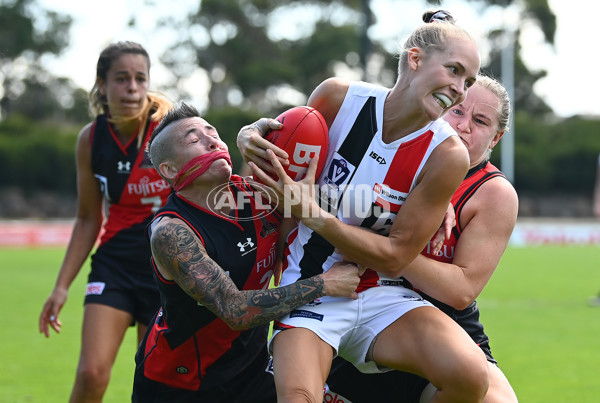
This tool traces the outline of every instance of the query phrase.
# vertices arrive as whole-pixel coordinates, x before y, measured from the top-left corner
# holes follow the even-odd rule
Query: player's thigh
[[[489,388],[484,400],[484,403],[517,403],[518,400],[513,389],[505,375],[497,365],[488,362],[489,376],[490,381]]]
[[[487,372],[487,363],[482,352],[463,329],[436,307],[420,307],[407,312],[378,335],[373,350],[373,359],[380,365],[387,367],[406,371],[418,374],[434,382],[442,377],[446,377],[458,371],[472,371]],[[476,367],[469,368],[472,364]]]
[[[278,396],[300,390],[307,390],[315,394],[322,394],[324,384],[330,369],[333,356],[333,348],[310,330],[302,328],[293,328],[278,333],[273,340],[273,369]]]
[[[133,319],[131,315],[127,312],[105,305],[93,303],[85,304],[82,334],[81,359],[84,364],[96,366],[111,367],[115,360],[117,353],[122,342],[126,331],[131,324]]]

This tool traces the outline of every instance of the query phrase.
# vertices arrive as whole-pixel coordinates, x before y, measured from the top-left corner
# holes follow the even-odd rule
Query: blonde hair
[[[464,29],[454,24],[455,20],[448,12],[441,10],[436,12],[429,12],[424,13],[422,18],[425,23],[414,30],[405,42],[400,52],[399,57],[398,74],[401,75],[408,67],[408,56],[410,49],[417,47],[421,49],[427,54],[433,49],[438,51],[444,48],[450,38],[461,38],[474,41],[471,35]]]
[[[511,103],[509,95],[505,87],[495,78],[481,74],[478,74],[474,85],[480,86],[490,92],[498,98],[498,106],[496,110],[498,119],[498,123],[497,132],[504,132],[509,130],[509,122],[511,110]],[[484,159],[489,161],[493,148],[488,148]]]
[[[509,95],[505,87],[496,79],[492,77],[480,74],[479,74],[474,85],[479,85],[489,91],[497,97],[499,102],[498,119],[499,123],[498,126],[498,131],[507,131],[509,128],[511,109],[511,103]]]

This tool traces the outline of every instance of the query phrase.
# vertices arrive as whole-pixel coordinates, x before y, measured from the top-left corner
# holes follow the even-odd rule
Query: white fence
[[[511,237],[510,245],[515,246],[527,246],[553,244],[570,245],[600,245],[600,220],[589,219],[587,220],[557,219],[546,219],[519,219]]]

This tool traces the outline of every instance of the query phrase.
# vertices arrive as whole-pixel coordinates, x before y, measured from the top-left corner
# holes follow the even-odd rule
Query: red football
[[[301,180],[305,176],[310,160],[318,155],[319,157],[315,178],[318,179],[324,167],[327,157],[329,136],[328,135],[328,128],[324,118],[316,109],[306,106],[298,106],[290,109],[279,115],[276,119],[283,124],[282,129],[269,132],[265,138],[288,153],[290,160],[290,165],[285,168],[287,174],[295,181]]]

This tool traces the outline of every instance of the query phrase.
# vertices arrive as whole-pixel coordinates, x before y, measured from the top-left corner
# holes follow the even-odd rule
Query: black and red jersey
[[[243,331],[233,330],[222,320],[187,294],[173,281],[165,279],[155,267],[155,276],[161,295],[161,306],[138,351],[136,358],[138,377],[142,370],[145,378],[176,388],[189,390],[210,389],[226,383],[234,378],[266,350],[268,324]],[[275,210],[266,215],[249,184],[240,176],[232,176],[228,185],[236,205],[231,216],[226,217],[200,207],[175,193],[170,196],[167,203],[156,215],[155,220],[164,216],[175,217],[184,221],[201,241],[208,254],[231,278],[240,290],[267,289],[273,273],[280,220],[280,216]]]
[[[105,267],[118,272],[122,276],[131,276],[129,281],[134,282],[142,275],[152,283],[152,271],[150,263],[151,251],[145,235],[145,229],[155,213],[166,201],[172,190],[168,184],[161,178],[150,162],[146,147],[152,133],[158,122],[147,121],[142,144],[138,147],[136,135],[124,146],[117,136],[106,115],[98,115],[91,128],[91,159],[92,171],[97,179],[104,198],[107,216],[103,226],[99,245],[92,257],[92,271],[97,267]]]
[[[94,122],[91,129],[91,158],[92,170],[98,181],[106,202],[107,212],[107,217],[100,243],[103,244],[127,228],[131,235],[127,238],[132,242],[146,243],[144,231],[147,224],[154,214],[165,202],[171,192],[171,188],[151,164],[146,147],[152,133],[158,122],[147,121],[142,144],[138,147],[138,138],[134,135],[127,144],[122,144],[105,115],[99,115]]]

